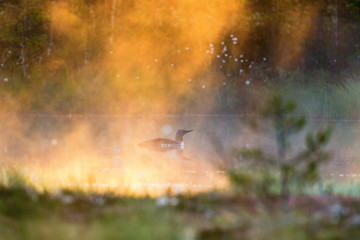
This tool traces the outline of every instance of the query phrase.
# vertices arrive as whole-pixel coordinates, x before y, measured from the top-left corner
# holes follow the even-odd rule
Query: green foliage
[[[228,176],[232,184],[236,187],[236,191],[243,194],[250,196],[254,194],[261,197],[268,197],[273,195],[277,193],[279,189],[277,185],[278,181],[278,177],[271,171],[265,167],[260,168],[258,165],[258,167],[254,167],[255,171],[246,171],[239,169],[233,169],[228,172]]]
[[[304,128],[306,121],[305,117],[294,115],[297,106],[294,101],[284,99],[280,93],[276,92],[270,96],[268,101],[266,101],[261,111],[262,120],[270,120],[274,132],[277,149],[277,156],[269,156],[258,149],[250,149],[240,150],[240,156],[246,160],[254,160],[257,164],[253,166],[256,172],[265,176],[262,181],[268,188],[276,181],[272,181],[268,172],[275,172],[279,174],[279,186],[282,198],[288,200],[291,182],[299,189],[303,189],[307,184],[315,183],[319,178],[318,170],[321,163],[329,159],[328,153],[324,150],[324,146],[329,142],[331,134],[331,128],[320,130],[314,133],[310,133],[306,136],[305,143],[306,148],[293,156],[288,158],[287,153],[290,146],[290,139],[291,135],[298,133]],[[249,180],[245,176],[237,171],[230,173],[230,179],[237,185],[253,184],[253,182],[243,180]]]
[[[348,4],[347,2],[346,7],[351,13],[358,23],[359,25],[360,23],[360,0],[350,0],[352,1],[348,1]]]
[[[26,186],[26,179],[20,173],[20,172],[13,168],[1,168],[0,180],[0,186],[4,187],[15,188],[21,188],[25,186]]]
[[[36,195],[35,191],[29,188],[23,188],[17,187],[9,188],[1,187],[0,190],[1,201],[0,202],[0,214],[9,217],[17,219],[31,217],[37,215],[39,212],[40,207],[36,202],[37,195]]]
[[[38,192],[23,181],[17,180],[22,177],[17,173],[9,172],[6,171],[1,174],[7,175],[7,180],[2,176],[0,187],[0,224],[1,238],[10,239],[112,239],[175,239],[181,235],[183,225],[170,208],[158,208],[152,199],[147,198],[139,199],[115,196],[110,194],[88,194],[67,190],[63,190],[52,194]]]
[[[359,214],[360,206],[357,198],[335,198],[328,196],[301,196],[293,197],[288,212],[280,211],[281,200],[278,196],[260,195],[254,196],[250,194],[257,189],[243,189],[245,194],[214,192],[201,194],[163,197],[176,199],[176,205],[157,206],[156,199],[123,197],[110,194],[98,194],[78,192],[70,190],[62,190],[51,194],[38,192],[22,181],[17,180],[5,181],[4,176],[14,175],[14,179],[22,178],[19,173],[1,172],[1,182],[7,184],[0,184],[0,226],[1,238],[9,240],[22,239],[26,240],[41,239],[53,239],[57,240],[74,239],[110,239],[232,239],[297,239],[301,240],[312,239],[318,240],[333,239],[358,239],[360,235],[359,228]],[[309,144],[313,146],[318,142],[326,141],[328,133],[309,136]],[[249,150],[246,156],[260,157],[264,155],[256,151]],[[267,191],[269,186],[263,185],[263,190],[256,179],[258,192]],[[241,183],[247,179],[234,175]],[[248,174],[253,178],[261,175]],[[271,180],[263,180],[265,184]],[[275,182],[270,185],[275,186]]]

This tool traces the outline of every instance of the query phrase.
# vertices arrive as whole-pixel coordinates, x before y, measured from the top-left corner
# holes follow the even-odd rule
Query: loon
[[[157,138],[145,141],[142,142],[138,144],[140,147],[145,148],[150,150],[164,152],[172,150],[177,150],[182,152],[184,150],[184,146],[183,137],[186,133],[193,131],[193,129],[191,130],[178,129],[175,133],[175,135],[174,140],[166,138]]]

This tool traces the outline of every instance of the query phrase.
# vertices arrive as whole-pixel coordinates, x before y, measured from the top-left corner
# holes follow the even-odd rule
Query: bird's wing
[[[159,151],[163,152],[180,148],[180,144],[177,142],[173,140],[165,138],[155,138],[157,139],[153,139],[145,141],[144,141],[138,144],[140,147],[155,151]]]

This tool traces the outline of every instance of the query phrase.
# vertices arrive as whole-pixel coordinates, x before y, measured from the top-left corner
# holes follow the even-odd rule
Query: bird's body
[[[175,140],[170,139],[166,138],[157,138],[145,141],[142,142],[138,144],[140,147],[155,151],[166,152],[166,151],[175,150],[180,151],[181,153],[184,148],[183,136],[187,133],[193,131],[191,130],[178,129],[175,133]]]
[[[176,150],[181,148],[181,142],[180,144],[177,142],[173,140],[165,138],[155,138],[157,139],[153,139],[142,142],[138,144],[139,146],[150,150],[159,151],[163,152],[171,150]]]

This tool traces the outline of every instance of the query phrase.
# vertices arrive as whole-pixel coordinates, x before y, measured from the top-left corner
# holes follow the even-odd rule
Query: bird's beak
[[[192,131],[194,130],[192,129],[190,130],[185,130],[187,134],[188,133]]]

